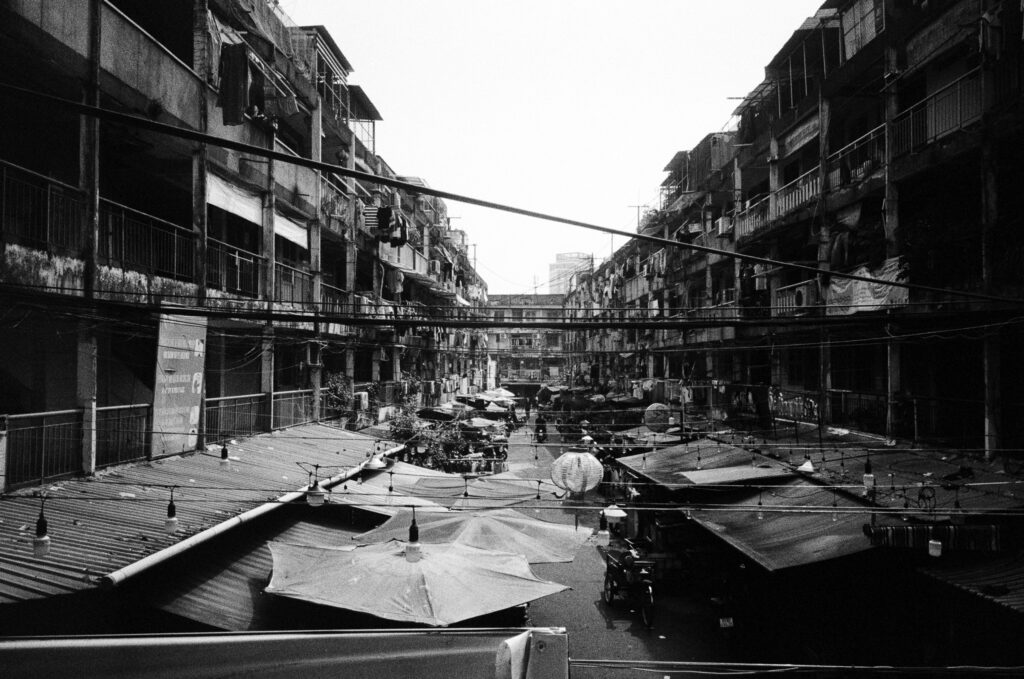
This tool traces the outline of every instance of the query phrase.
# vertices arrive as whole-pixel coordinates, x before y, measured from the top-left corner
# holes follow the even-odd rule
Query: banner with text
[[[881,281],[905,282],[905,278],[901,276],[899,258],[889,258],[882,266],[875,270],[870,270],[866,267],[860,267],[853,271],[855,275],[879,279],[879,283],[833,277],[828,287],[827,308],[827,315],[847,315],[867,311],[876,311],[888,306],[900,306],[908,304],[908,292],[906,288],[889,285]]]
[[[159,324],[153,410],[153,455],[185,452],[196,448],[202,401],[207,329],[206,318],[161,314]]]

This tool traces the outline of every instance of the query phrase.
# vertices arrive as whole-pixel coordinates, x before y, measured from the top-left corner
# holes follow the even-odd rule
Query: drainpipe
[[[163,563],[193,548],[205,543],[235,527],[260,517],[279,507],[303,498],[308,491],[304,489],[287,493],[281,496],[277,500],[263,504],[216,525],[120,569],[101,577],[101,586],[107,588],[118,586],[126,580]],[[368,459],[351,470],[325,480],[319,485],[328,489],[353,478],[362,472]],[[405,450],[404,444],[387,450],[382,454],[385,458]]]

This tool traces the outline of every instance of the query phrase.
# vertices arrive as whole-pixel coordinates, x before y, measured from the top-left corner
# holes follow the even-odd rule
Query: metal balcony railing
[[[42,249],[50,248],[77,255],[83,247],[83,224],[85,213],[85,197],[79,189],[5,162],[0,161],[0,217],[4,234],[7,240]]]
[[[233,438],[249,436],[270,430],[266,395],[261,393],[244,395],[213,398],[207,398],[205,404],[205,436],[208,443],[218,442]]]
[[[273,429],[279,429],[309,422],[313,420],[313,389],[280,392],[273,393]]]
[[[9,489],[20,486],[42,483],[46,480],[77,473],[82,470],[82,409],[67,410],[11,415],[7,417],[7,444],[4,487]]]
[[[100,407],[96,408],[96,464],[97,468],[148,458],[150,453],[151,404],[135,404],[131,405]]]
[[[886,160],[885,145],[885,127],[883,123],[830,155],[827,162],[828,188],[838,188],[865,179],[876,169],[884,165]]]
[[[313,303],[312,287],[313,277],[309,272],[303,271],[278,262],[275,266],[275,277],[274,281],[275,293],[274,300],[279,303],[308,304]]]
[[[748,236],[767,225],[769,220],[770,197],[766,195],[758,200],[750,204],[741,212],[737,216],[735,229],[737,238]]]
[[[97,248],[99,261],[107,265],[137,270],[179,280],[190,281],[194,279],[194,262],[195,240],[191,230],[106,199],[101,199],[99,233]]]
[[[819,168],[815,167],[782,187],[776,193],[776,206],[774,218],[780,218],[817,198],[820,193],[821,185]]]
[[[207,262],[206,283],[208,287],[254,298],[259,297],[263,278],[264,258],[258,255],[210,238],[207,243]]]
[[[897,157],[915,150],[966,127],[980,120],[983,108],[981,74],[979,69],[975,69],[942,88],[899,114],[893,121],[893,156]]]

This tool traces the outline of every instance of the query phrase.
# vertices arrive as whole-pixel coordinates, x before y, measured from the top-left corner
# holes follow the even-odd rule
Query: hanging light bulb
[[[318,507],[324,505],[325,494],[324,490],[320,487],[318,477],[318,471],[319,465],[315,465],[314,470],[310,475],[310,481],[309,488],[306,493],[306,500],[307,504],[314,507]]]
[[[412,506],[413,517],[409,529],[409,539],[405,551],[406,560],[411,563],[417,562],[421,559],[422,553],[420,544],[418,540],[419,536],[418,528],[415,517],[415,506]]]
[[[229,465],[229,460],[228,449],[226,443],[222,444],[220,459],[220,463],[221,467]]]
[[[41,503],[39,516],[36,523],[36,535],[33,541],[33,553],[35,557],[40,558],[47,556],[50,550],[50,538],[48,535],[48,524],[44,514],[44,508],[46,497],[43,495]]]
[[[759,491],[759,497],[757,505],[757,510],[756,517],[759,521],[764,519],[763,503],[762,501],[763,491]]]
[[[864,488],[863,493],[863,497],[870,497],[874,494],[875,478],[870,458],[869,455],[865,462],[862,480]]]
[[[835,490],[833,488],[832,518],[831,516],[833,522],[837,522],[839,517],[838,509],[837,504],[837,495]]]
[[[541,498],[540,490],[542,481],[541,480],[537,480],[537,489],[536,500],[540,500]]]
[[[176,534],[178,528],[179,522],[176,516],[176,507],[174,501],[174,493],[175,487],[172,486],[170,490],[170,500],[167,509],[167,514],[164,523],[164,531],[170,535]]]
[[[393,483],[393,478],[394,472],[393,470],[389,470],[389,483],[388,492],[390,493],[394,492]]]

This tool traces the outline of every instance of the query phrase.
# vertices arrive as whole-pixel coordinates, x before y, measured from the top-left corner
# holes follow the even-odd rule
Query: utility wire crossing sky
[[[571,0],[465,0],[330,2],[323,0],[283,0],[280,7],[299,25],[325,25],[355,70],[349,81],[362,86],[384,117],[377,125],[377,151],[399,175],[422,177],[430,186],[618,229],[635,230],[643,206],[656,207],[664,167],[677,151],[691,149],[708,133],[732,127],[731,114],[741,99],[764,79],[764,67],[794,31],[821,6],[821,0],[640,0],[624,3]],[[593,252],[597,264],[626,241],[622,236],[604,235],[467,205],[449,204],[452,226],[466,231],[490,293],[547,293],[548,267],[560,252]]]

